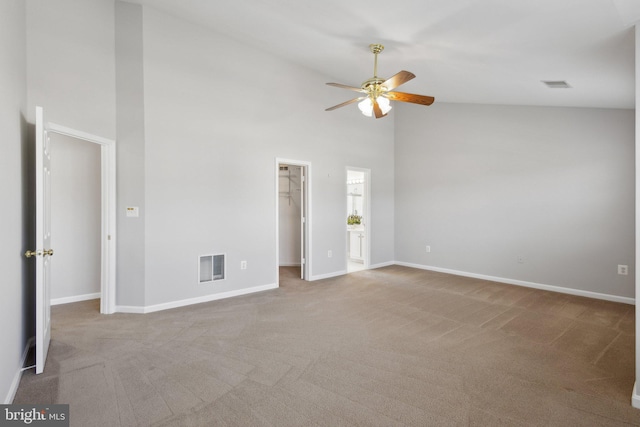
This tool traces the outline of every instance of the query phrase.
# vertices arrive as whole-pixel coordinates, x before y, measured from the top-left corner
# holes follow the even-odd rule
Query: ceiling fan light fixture
[[[390,101],[386,97],[380,96],[377,99],[378,104],[383,114],[386,115],[392,108],[390,104]]]
[[[368,117],[371,117],[373,113],[373,104],[370,98],[368,97],[362,101],[358,103],[358,107],[362,113],[363,114]]]

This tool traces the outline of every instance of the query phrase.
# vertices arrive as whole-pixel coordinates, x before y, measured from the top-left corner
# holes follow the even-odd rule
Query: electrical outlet
[[[618,265],[618,274],[621,275],[628,275],[628,265]]]
[[[428,244],[426,247],[426,253],[430,253],[431,252],[431,248]]]
[[[328,258],[332,258],[332,250],[328,250]]]
[[[242,260],[240,266],[241,270],[246,270],[247,268],[247,262],[246,260]]]

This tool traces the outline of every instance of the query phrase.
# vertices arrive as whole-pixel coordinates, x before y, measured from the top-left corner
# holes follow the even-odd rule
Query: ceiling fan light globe
[[[382,112],[382,113],[386,115],[392,108],[390,104],[390,101],[386,97],[380,96],[377,99],[378,104]]]
[[[373,104],[370,98],[367,98],[362,101],[358,103],[358,107],[362,113],[366,116],[371,117],[373,112]]]

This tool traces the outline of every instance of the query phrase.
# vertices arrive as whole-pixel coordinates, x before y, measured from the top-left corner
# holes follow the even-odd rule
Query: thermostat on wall
[[[139,217],[139,207],[127,207],[126,210],[126,216],[129,217]]]

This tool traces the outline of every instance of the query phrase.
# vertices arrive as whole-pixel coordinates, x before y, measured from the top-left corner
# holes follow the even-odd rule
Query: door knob
[[[27,250],[24,255],[25,255],[25,257],[29,258],[37,256],[42,255],[42,252],[37,250],[35,251],[33,251]]]
[[[47,256],[47,255],[51,256],[55,253],[53,249],[52,249],[42,251],[38,250],[32,251],[28,250],[24,253],[25,257],[29,258],[39,256]]]

